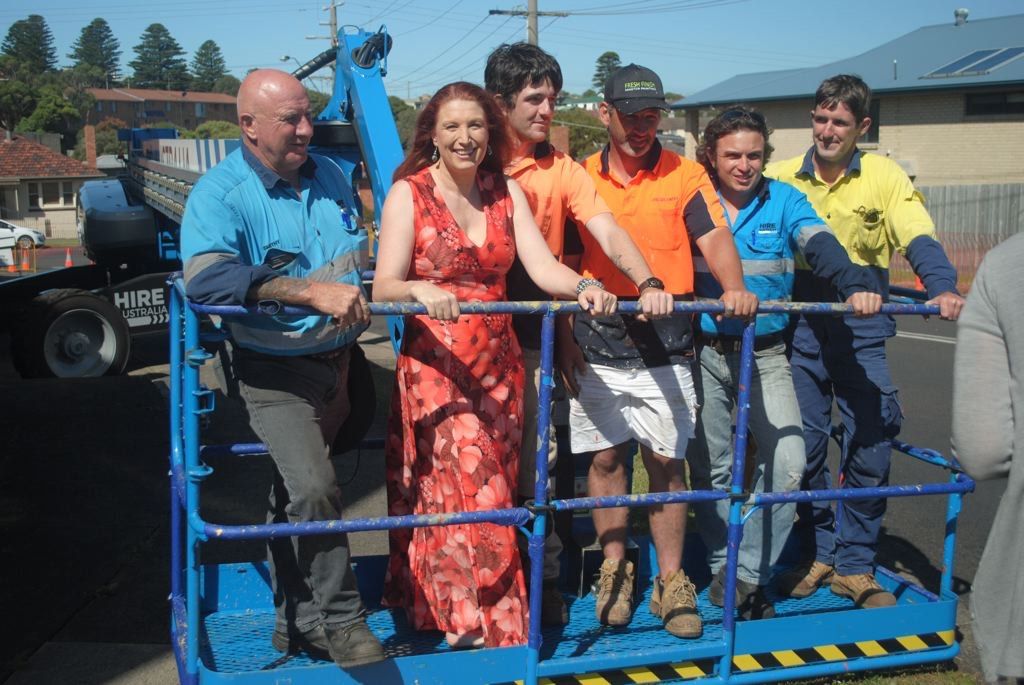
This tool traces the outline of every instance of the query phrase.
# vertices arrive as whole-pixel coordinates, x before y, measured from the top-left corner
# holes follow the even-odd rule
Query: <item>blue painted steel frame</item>
[[[707,491],[548,500],[546,459],[553,371],[554,318],[557,314],[578,311],[578,304],[565,302],[462,303],[463,313],[506,312],[543,314],[541,379],[538,418],[538,474],[533,503],[504,510],[428,516],[409,516],[298,524],[223,526],[203,521],[199,515],[199,484],[211,471],[202,462],[203,454],[249,454],[266,452],[259,443],[199,448],[199,415],[211,410],[201,405],[206,390],[199,387],[198,368],[210,357],[199,345],[197,313],[260,314],[257,307],[221,307],[183,306],[183,287],[178,278],[171,289],[171,468],[172,530],[171,573],[172,635],[181,683],[199,683],[200,568],[197,555],[200,542],[211,538],[241,539],[489,521],[506,525],[522,525],[533,520],[528,547],[531,560],[529,633],[526,648],[498,649],[500,662],[525,657],[525,684],[532,685],[541,677],[566,674],[545,668],[541,658],[540,599],[541,595],[543,542],[552,511],[599,507],[646,506],[671,502],[731,499],[728,534],[726,586],[722,643],[703,646],[704,652],[720,655],[716,672],[705,679],[718,681],[757,682],[827,675],[846,671],[890,667],[950,659],[959,651],[955,642],[947,648],[733,674],[733,657],[779,640],[774,620],[737,623],[734,618],[735,570],[743,523],[742,506],[768,506],[780,502],[949,494],[939,597],[915,587],[915,592],[936,606],[919,605],[909,606],[929,620],[953,609],[943,620],[955,622],[955,596],[951,590],[956,527],[962,493],[973,490],[973,481],[937,452],[894,441],[894,447],[920,460],[951,470],[949,483],[862,489],[749,494],[742,491],[754,330],[749,324],[744,331],[737,406],[737,424],[732,483],[729,492]],[[869,638],[882,612],[906,612],[907,607],[843,613],[849,634]],[[850,312],[846,305],[763,303],[760,310],[830,314]],[[480,652],[430,656],[449,670],[455,665],[492,668],[497,664],[482,657]],[[402,315],[426,312],[422,305],[407,303],[372,303],[373,314]],[[581,668],[616,668],[627,663],[620,658],[588,656],[577,660]],[[922,305],[884,305],[883,312],[895,314],[936,314],[938,308]],[[723,311],[719,302],[677,303],[676,312]],[[622,312],[636,311],[636,303],[621,303]],[[186,551],[184,562],[185,589],[182,593],[182,546]],[[284,313],[306,313],[302,308],[284,307]],[[799,626],[800,616],[780,620]],[[671,650],[666,660],[676,658],[681,650]]]

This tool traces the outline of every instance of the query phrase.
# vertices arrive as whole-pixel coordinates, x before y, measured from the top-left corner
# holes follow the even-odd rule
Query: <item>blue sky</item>
[[[955,4],[932,0],[864,0],[835,3],[786,0],[539,0],[540,11],[568,11],[572,16],[540,18],[540,45],[560,59],[567,90],[579,93],[589,87],[597,57],[606,50],[618,51],[623,63],[635,62],[656,69],[668,90],[687,95],[738,73],[810,66],[854,55],[922,26],[952,22]],[[135,56],[132,49],[149,23],[162,22],[191,57],[202,42],[210,38],[220,45],[231,72],[240,77],[253,67],[294,68],[295,62],[279,60],[285,54],[304,62],[327,47],[326,41],[306,37],[328,35],[326,5],[332,0],[181,0],[151,4],[122,0],[5,0],[0,7],[0,31],[32,13],[43,15],[52,29],[62,65],[81,29],[97,16],[108,20],[123,50],[122,69]],[[525,18],[488,15],[489,9],[524,9],[525,0],[344,0],[337,0],[339,22],[375,30],[384,22],[394,38],[387,81],[389,93],[403,97],[431,93],[445,83],[462,79],[481,82],[485,55],[496,45],[525,38]],[[975,0],[965,3],[973,20],[1024,12],[1022,0]]]

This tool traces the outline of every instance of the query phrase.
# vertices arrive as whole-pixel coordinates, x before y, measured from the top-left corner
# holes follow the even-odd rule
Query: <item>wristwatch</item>
[[[654,288],[661,290],[665,290],[665,285],[661,279],[652,276],[643,281],[639,284],[637,286],[639,294],[643,293],[645,289]]]

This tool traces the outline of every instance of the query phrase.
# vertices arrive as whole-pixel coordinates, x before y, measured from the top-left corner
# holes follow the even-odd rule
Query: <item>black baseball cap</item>
[[[669,108],[665,98],[662,82],[656,73],[648,68],[631,63],[613,72],[606,81],[604,92],[604,100],[623,114],[632,114],[645,109],[656,108],[667,111]]]

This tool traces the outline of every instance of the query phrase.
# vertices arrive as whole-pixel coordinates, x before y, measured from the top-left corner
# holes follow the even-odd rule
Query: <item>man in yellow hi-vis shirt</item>
[[[805,155],[770,165],[765,175],[790,183],[805,193],[816,211],[828,224],[855,264],[866,265],[877,280],[877,291],[888,297],[890,258],[895,250],[906,257],[944,319],[956,320],[964,303],[956,288],[956,272],[936,238],[934,224],[906,173],[891,159],[859,151],[857,141],[870,127],[870,88],[858,76],[840,75],[825,80],[818,88],[811,114],[813,145]],[[895,323],[890,315],[861,319],[851,317],[799,316],[793,332],[791,364],[804,427],[807,462],[802,488],[817,490],[839,487],[880,487],[889,484],[890,440],[899,433],[902,417],[897,391],[890,376],[885,351],[885,340],[895,334]],[[779,591],[794,597],[807,597],[829,581],[834,593],[851,598],[859,608],[895,605],[896,598],[877,583],[874,573],[875,550],[887,500],[844,500],[833,510],[829,502],[802,503],[798,507],[800,526],[808,538],[813,524],[814,557],[805,545],[807,560],[778,578]],[[836,289],[797,260],[793,301],[840,302]],[[833,400],[838,404],[844,436],[838,483],[833,483],[826,461]]]

